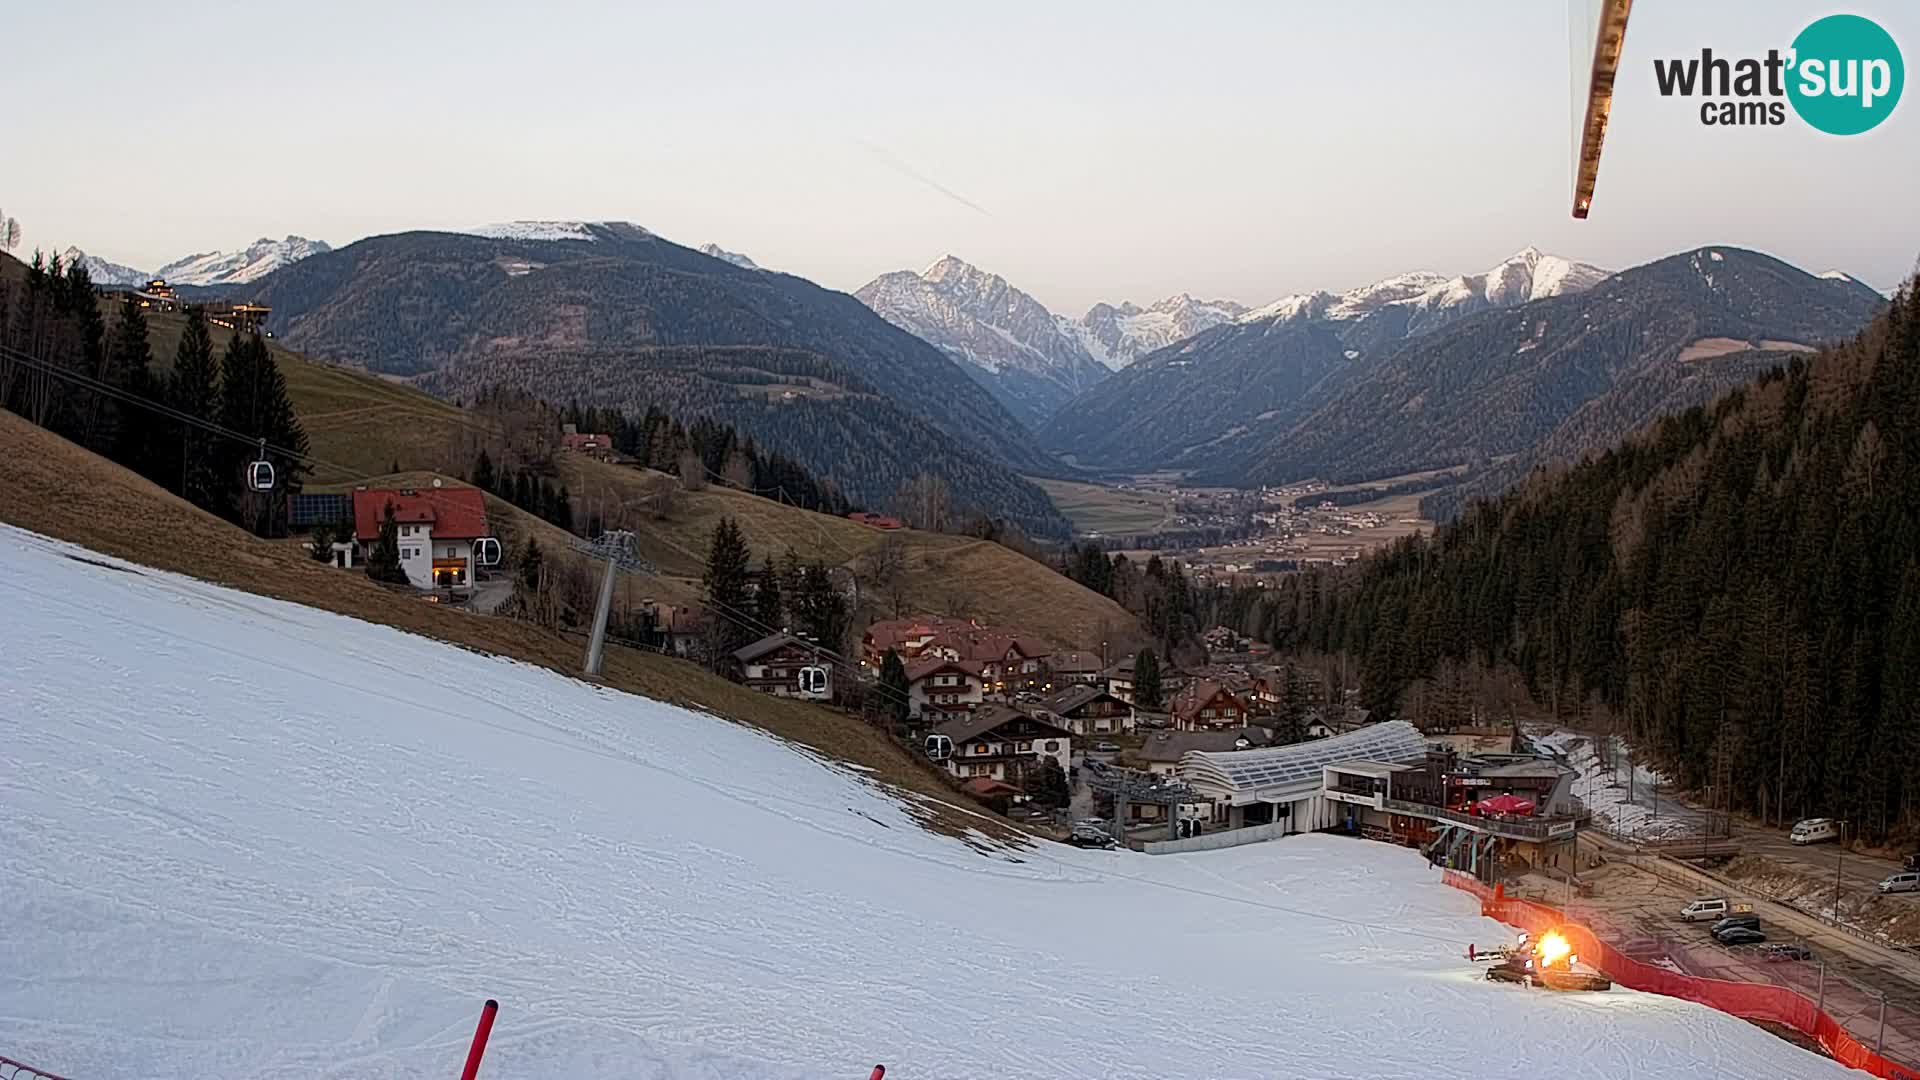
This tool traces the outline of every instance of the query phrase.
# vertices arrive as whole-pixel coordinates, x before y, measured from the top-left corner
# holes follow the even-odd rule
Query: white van
[[[1832,819],[1822,818],[1800,820],[1791,830],[1790,839],[1793,844],[1808,844],[1838,839],[1840,835],[1839,824]]]
[[[1878,885],[1878,890],[1882,893],[1920,891],[1920,872],[1901,872],[1889,876],[1881,881]]]
[[[1729,902],[1724,898],[1700,898],[1690,902],[1680,910],[1680,916],[1683,921],[1692,922],[1704,919],[1717,920],[1727,915],[1729,911]]]

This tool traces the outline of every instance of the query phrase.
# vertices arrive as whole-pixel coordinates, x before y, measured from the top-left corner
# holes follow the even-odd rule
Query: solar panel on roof
[[[1425,756],[1425,739],[1409,722],[1395,721],[1373,725],[1339,736],[1273,749],[1217,752],[1191,751],[1183,760],[1183,771],[1191,770],[1191,776],[1238,789],[1252,789],[1320,777],[1325,766],[1356,759],[1411,761]]]
[[[321,523],[332,524],[352,521],[351,497],[343,494],[304,494],[291,495],[289,509],[289,525],[293,528],[310,528]]]

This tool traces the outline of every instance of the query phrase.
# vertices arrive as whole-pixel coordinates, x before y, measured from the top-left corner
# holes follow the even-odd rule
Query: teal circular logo
[[[1900,99],[1905,75],[1900,52],[1893,38],[1874,21],[1854,14],[1825,16],[1806,27],[1792,42],[1793,66],[1787,89],[1792,108],[1811,126],[1830,135],[1851,135],[1866,132],[1885,120]]]

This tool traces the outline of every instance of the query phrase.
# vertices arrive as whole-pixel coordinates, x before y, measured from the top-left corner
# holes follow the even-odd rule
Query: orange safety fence
[[[1694,1001],[1744,1019],[1778,1022],[1814,1038],[1834,1059],[1850,1067],[1893,1080],[1920,1080],[1920,1070],[1895,1062],[1865,1046],[1807,997],[1787,987],[1704,978],[1672,971],[1624,955],[1555,908],[1532,901],[1509,898],[1462,872],[1447,870],[1444,883],[1479,898],[1483,914],[1535,935],[1555,928],[1570,942],[1576,955],[1623,987]]]

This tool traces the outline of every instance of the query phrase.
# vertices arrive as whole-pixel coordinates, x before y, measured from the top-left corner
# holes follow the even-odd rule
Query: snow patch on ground
[[[1614,739],[1616,769],[1610,774],[1602,757],[1596,736],[1557,728],[1549,733],[1529,736],[1533,743],[1563,757],[1567,764],[1579,773],[1573,783],[1573,793],[1598,820],[1611,826],[1612,831],[1649,840],[1699,835],[1699,821],[1671,800],[1656,809],[1655,800],[1656,784],[1667,784],[1653,769],[1643,765],[1632,766],[1631,785],[1628,777],[1631,748],[1622,740]]]
[[[503,1001],[485,1074],[501,1077],[849,1078],[882,1061],[897,1078],[1150,1076],[1299,1078],[1547,1076],[1567,1080],[1852,1076],[1741,1021],[1689,1003],[1628,992],[1564,996],[1487,983],[1460,955],[1466,945],[1511,939],[1409,850],[1322,835],[1184,856],[971,846],[918,829],[901,802],[858,775],[743,726],[387,629],[150,570],[128,575],[83,550],[0,526],[0,815],[0,1052],[73,1076],[420,1077],[455,1073],[483,997]]]

